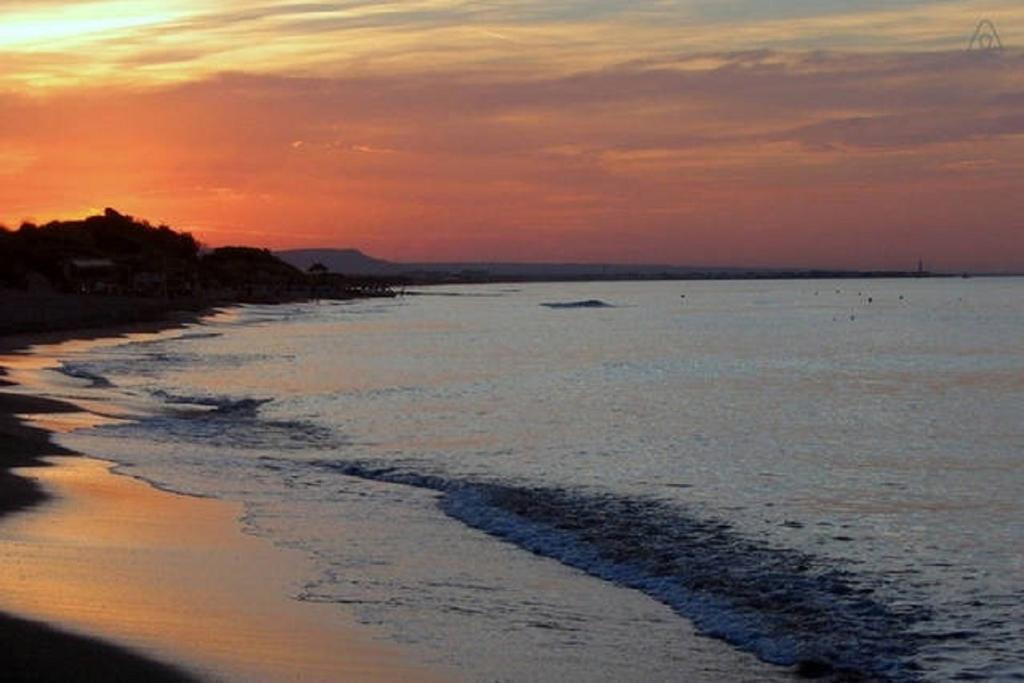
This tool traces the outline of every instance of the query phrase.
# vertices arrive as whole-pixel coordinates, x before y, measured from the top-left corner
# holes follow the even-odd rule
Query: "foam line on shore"
[[[438,504],[446,514],[472,527],[605,580],[644,592],[689,619],[701,633],[727,641],[769,663],[797,667],[797,671],[855,679],[913,681],[919,678],[914,658],[920,643],[913,627],[930,616],[922,609],[896,606],[877,592],[873,577],[856,573],[804,553],[747,539],[725,523],[704,517],[694,511],[653,500],[563,488],[526,487],[455,478],[387,465],[353,461],[316,461],[314,466],[357,478],[428,489],[442,493]]]
[[[71,415],[79,406],[23,393],[33,388],[21,386],[0,394],[0,486],[4,486],[0,513],[18,511],[0,519],[0,594],[5,597],[0,607],[19,617],[0,617],[0,633],[17,632],[24,643],[24,680],[66,680],[75,676],[51,676],[32,659],[33,648],[60,644],[52,653],[56,659],[78,656],[85,648],[92,658],[123,664],[128,672],[134,664],[154,673],[123,679],[98,673],[92,679],[175,681],[198,679],[250,681],[429,680],[437,675],[412,661],[335,606],[303,604],[290,598],[311,570],[301,553],[276,548],[241,531],[241,504],[178,495],[157,489],[140,480],[112,473],[114,464],[73,454],[51,442],[43,418],[30,423],[17,417],[55,411]],[[0,349],[32,347],[35,353],[53,352],[36,343],[89,345],[70,334],[0,340]],[[188,670],[157,664],[158,660],[182,663]],[[107,330],[108,335],[120,336],[131,329]],[[89,331],[89,338],[103,338],[103,331]],[[62,635],[56,628],[88,636]]]

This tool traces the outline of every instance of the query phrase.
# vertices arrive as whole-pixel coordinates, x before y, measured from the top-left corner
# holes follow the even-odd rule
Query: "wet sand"
[[[312,574],[305,557],[241,532],[239,504],[167,493],[133,478],[111,473],[112,463],[72,454],[50,442],[49,432],[87,421],[90,415],[67,403],[0,390],[0,589],[0,610],[14,617],[0,617],[5,680],[411,681],[453,677],[408,661],[402,651],[334,606],[299,602],[291,597]],[[33,340],[5,341],[8,348]]]
[[[53,467],[16,470],[17,474],[30,477],[54,498],[0,523],[0,595],[7,610],[122,643],[135,651],[184,665],[204,678],[249,681],[419,680],[429,677],[412,666],[402,666],[400,653],[385,643],[372,641],[364,630],[347,622],[336,606],[300,603],[287,596],[298,589],[307,568],[303,557],[238,531],[239,505],[170,494],[133,479],[110,473],[111,464],[90,458],[66,457],[47,458]]]
[[[69,681],[73,680],[178,682],[194,680],[181,669],[143,657],[128,650],[90,637],[69,633],[40,622],[51,621],[46,614],[35,614],[37,621],[0,613],[0,660],[3,664],[3,679],[10,681]],[[44,457],[68,453],[51,442],[45,429],[24,425],[16,416],[20,414],[73,414],[74,406],[58,401],[0,392],[0,530],[12,519],[11,514],[44,504],[50,498],[38,481],[15,474],[10,468],[31,468],[34,472],[49,466]],[[27,575],[18,563],[19,554],[0,539],[0,557],[11,569],[4,572],[5,580]],[[9,611],[11,607],[0,591],[0,609]],[[10,385],[7,380],[0,376],[0,385]]]

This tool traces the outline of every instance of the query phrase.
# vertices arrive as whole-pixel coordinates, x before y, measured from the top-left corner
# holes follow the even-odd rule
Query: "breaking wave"
[[[692,621],[701,633],[727,641],[769,663],[798,667],[798,672],[811,676],[834,675],[849,679],[917,680],[918,676],[913,657],[920,646],[911,626],[930,617],[924,608],[892,605],[879,595],[880,580],[853,573],[815,556],[748,540],[725,523],[696,516],[685,509],[662,502],[560,488],[531,488],[453,479],[386,466],[344,461],[319,461],[313,464],[349,476],[440,491],[440,509],[455,519],[542,556],[549,557],[599,578],[644,592]]]
[[[593,308],[615,308],[612,304],[596,299],[567,302],[554,302],[542,303],[541,306],[553,309],[570,309]]]
[[[223,336],[223,333],[215,332],[197,332],[193,333],[186,333],[174,338],[173,341],[181,341],[196,340],[216,338]]]
[[[186,395],[170,393],[163,390],[155,390],[150,393],[165,403],[174,406],[194,406],[209,409],[204,415],[247,417],[255,418],[260,406],[270,403],[274,399],[266,398],[235,398],[223,396],[207,395]]]
[[[98,373],[93,365],[84,363],[62,362],[57,369],[60,373],[73,378],[88,381],[93,388],[105,388],[112,387],[113,383],[109,379]]]
[[[187,443],[209,448],[262,451],[293,451],[344,446],[347,442],[337,437],[331,430],[304,421],[268,419],[260,415],[261,408],[273,401],[267,398],[214,396],[210,395],[181,395],[157,390],[150,393],[164,403],[165,409],[158,413],[132,422],[98,427],[95,431],[100,434],[134,436],[166,443]]]

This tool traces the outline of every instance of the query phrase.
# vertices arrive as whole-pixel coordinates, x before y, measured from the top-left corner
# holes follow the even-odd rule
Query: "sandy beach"
[[[291,598],[309,576],[309,566],[300,553],[273,547],[268,541],[242,533],[239,520],[244,512],[240,504],[167,493],[136,479],[111,473],[112,463],[71,453],[51,442],[50,433],[91,419],[72,404],[24,393],[25,387],[7,388],[0,393],[0,586],[0,621],[7,680],[198,680],[243,681],[431,680],[441,676],[409,662],[398,649],[332,606],[303,603]],[[60,339],[53,337],[8,337],[2,353]],[[105,332],[89,331],[80,335],[92,339]],[[129,329],[110,329],[107,334],[126,334]],[[2,381],[9,385],[16,372]],[[24,354],[12,359],[25,363]]]

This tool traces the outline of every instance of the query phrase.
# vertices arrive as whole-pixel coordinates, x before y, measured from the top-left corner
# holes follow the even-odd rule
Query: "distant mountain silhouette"
[[[584,263],[462,262],[392,262],[371,257],[356,249],[339,249],[320,248],[278,251],[274,255],[306,273],[315,263],[324,266],[328,272],[348,276],[382,276],[417,283],[461,282],[466,283],[529,281],[648,280],[667,279],[692,280],[697,279],[749,279],[863,277],[903,277],[932,275],[910,271],[869,271],[793,268],[686,266],[658,264]]]
[[[303,271],[308,271],[311,266],[318,263],[326,267],[329,272],[356,275],[388,275],[397,273],[405,270],[403,266],[371,257],[356,249],[301,249],[275,252],[279,258]]]
[[[699,272],[712,272],[725,273],[741,270],[728,268],[700,268],[645,264],[542,263],[490,262],[403,262],[391,262],[371,257],[356,249],[301,249],[275,252],[279,258],[305,271],[317,263],[324,265],[330,272],[355,275],[420,276],[451,276],[461,280],[518,279],[611,279],[633,277],[643,278],[668,277],[684,277]]]

